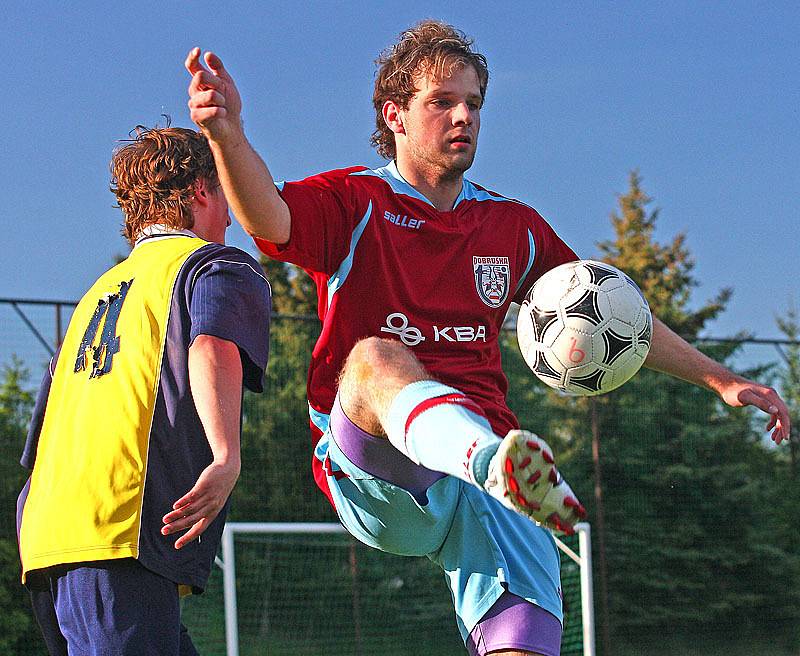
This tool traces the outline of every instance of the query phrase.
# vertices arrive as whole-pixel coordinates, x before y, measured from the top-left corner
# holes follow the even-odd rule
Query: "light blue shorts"
[[[384,439],[364,433],[344,415],[337,401],[331,414],[329,428],[318,443],[316,452],[324,461],[331,493],[341,522],[352,535],[367,545],[398,555],[426,556],[443,568],[453,597],[459,629],[464,640],[505,590],[536,604],[562,621],[559,554],[552,535],[529,520],[508,509],[476,487],[454,477],[440,474],[415,465]]]

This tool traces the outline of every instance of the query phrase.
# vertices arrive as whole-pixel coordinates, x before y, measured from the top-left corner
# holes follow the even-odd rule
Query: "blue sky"
[[[711,298],[724,286],[735,290],[727,312],[707,328],[707,335],[728,336],[745,330],[760,338],[781,337],[773,319],[792,301],[800,306],[800,233],[797,198],[800,187],[800,9],[790,3],[725,2],[503,3],[384,3],[158,2],[110,3],[77,2],[55,9],[55,3],[15,2],[5,8],[0,37],[5,82],[0,163],[4,257],[0,259],[0,297],[76,299],[126,246],[119,234],[121,216],[108,189],[108,162],[112,149],[136,123],[151,125],[169,113],[174,125],[189,126],[183,58],[193,45],[212,49],[222,56],[244,94],[246,131],[278,179],[292,179],[342,165],[383,163],[370,148],[373,59],[404,28],[425,17],[443,18],[470,34],[489,59],[491,76],[477,157],[470,179],[535,206],[583,257],[597,256],[596,242],[612,237],[608,216],[627,187],[628,171],[638,168],[660,214],[656,238],[664,243],[683,231],[696,264],[695,306]],[[255,252],[238,226],[228,241]]]

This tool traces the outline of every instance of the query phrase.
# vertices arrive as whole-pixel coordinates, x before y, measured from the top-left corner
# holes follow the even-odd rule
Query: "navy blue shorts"
[[[33,609],[51,656],[105,656],[109,654],[125,656],[197,656],[197,652],[180,618],[180,606],[177,584],[145,568],[133,558],[52,567],[33,574],[29,585]]]

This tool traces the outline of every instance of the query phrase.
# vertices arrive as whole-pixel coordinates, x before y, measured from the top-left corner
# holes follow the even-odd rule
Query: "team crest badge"
[[[505,257],[483,257],[473,256],[473,271],[477,292],[481,300],[490,307],[495,308],[500,307],[505,301],[508,294],[510,275],[509,259]]]

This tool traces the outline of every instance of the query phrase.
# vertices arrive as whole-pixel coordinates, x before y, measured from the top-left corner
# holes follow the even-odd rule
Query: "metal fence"
[[[18,298],[0,298],[0,366],[8,365],[16,358],[28,371],[32,380],[38,382],[39,375],[60,343],[77,302],[69,300],[26,299]],[[706,337],[698,341],[711,343],[732,342],[739,343],[741,347],[731,363],[739,369],[746,369],[783,363],[787,361],[786,347],[795,343],[789,340],[777,339]],[[281,320],[316,321],[316,317],[278,315],[274,317]],[[506,323],[509,330],[513,329],[513,321]]]
[[[59,343],[76,304],[70,301],[16,299],[2,298],[0,302],[0,366],[6,366],[16,360],[29,370],[28,387],[35,387],[48,360]],[[270,481],[281,481],[279,489],[287,493],[283,496],[265,492],[253,500],[245,496],[240,499],[238,507],[250,512],[236,518],[289,521],[320,521],[320,517],[313,515],[320,506],[324,506],[328,522],[330,510],[320,495],[314,495],[315,502],[309,501],[298,516],[272,517],[287,510],[281,504],[285,496],[291,498],[292,490],[306,487],[307,454],[299,450],[282,453],[279,459],[265,456],[270,452],[266,447],[263,454],[258,450],[249,455],[257,465],[244,472],[239,484],[241,488],[259,489]],[[698,635],[722,643],[726,637],[751,636],[752,640],[733,652],[724,652],[736,656],[753,653],[764,653],[773,656],[796,656],[800,641],[795,604],[782,606],[775,611],[774,624],[742,628],[730,623],[704,627]],[[789,346],[796,343],[786,340],[704,338],[708,342],[734,342],[742,344],[729,364],[740,371],[760,367],[759,380],[775,382],[774,374],[786,366]],[[752,580],[769,581],[770,595],[783,599],[787,597],[785,588],[797,589],[793,582],[800,580],[800,561],[794,566],[797,572],[777,571],[775,563],[784,563],[786,555],[766,547],[757,559],[741,565],[742,571],[749,572]],[[281,333],[300,338],[297,345],[306,353],[308,340],[318,324],[316,317],[277,315],[273,317],[274,337]],[[298,379],[298,371],[305,371],[305,366],[290,348],[283,358],[275,358],[270,367],[273,390],[283,390],[282,381]],[[646,495],[666,495],[677,494],[670,483],[656,489],[652,486],[636,495],[616,499],[623,511],[627,502],[639,517],[647,517],[655,523],[660,517],[647,515],[647,508],[652,499]],[[645,532],[640,526],[619,525],[617,533],[620,537],[612,545],[617,564],[626,565],[630,543],[637,542]],[[620,629],[618,637],[619,648],[613,651],[602,648],[600,652],[616,656],[638,656],[644,653],[662,654],[664,650],[642,651],[639,644],[643,636],[633,628],[629,636]],[[713,532],[724,534],[726,545],[738,545],[741,537],[739,531],[747,531],[746,520],[738,522],[714,524]],[[649,608],[658,605],[662,589],[656,586],[627,601],[631,607]],[[774,649],[765,652],[761,647],[768,636],[787,631],[797,633],[792,647],[773,645]],[[303,402],[294,403],[298,417],[275,418],[297,428],[306,440],[306,411]],[[642,407],[620,409],[626,416],[624,424],[638,426],[652,409],[644,402]],[[680,528],[684,522],[677,506],[674,515],[665,519],[677,528],[672,534],[683,550]],[[797,525],[795,504],[790,511],[770,508],[769,513],[780,512],[788,527]],[[303,471],[301,482],[295,487],[288,485],[286,471]],[[613,598],[616,593],[612,586],[610,596],[605,592],[595,597],[604,599],[596,607],[601,610],[609,608],[608,598]],[[682,642],[675,653],[698,654],[717,656],[723,651],[686,651]],[[584,469],[584,499],[590,499],[590,469]],[[253,405],[250,419],[257,423],[264,419],[261,406]],[[648,395],[649,403],[658,405],[660,397],[657,390],[644,390]],[[690,450],[701,443],[690,433],[686,447]],[[708,417],[691,417],[693,426],[703,426]],[[599,637],[611,623],[601,615]],[[645,635],[656,644],[662,636],[658,633]],[[288,347],[276,339],[274,353]],[[282,430],[270,430],[266,437],[282,435]],[[249,400],[260,404],[269,393]],[[600,544],[603,531],[598,527],[596,544]],[[288,504],[294,514],[298,514],[297,503]],[[663,572],[655,572],[654,576],[660,583]],[[601,561],[597,558],[595,570],[599,574]],[[298,384],[298,395],[302,396],[302,379]],[[629,481],[630,486],[640,486],[639,481]],[[656,543],[661,550],[673,547]],[[690,545],[685,550],[696,551],[696,545]],[[616,472],[616,476],[629,475],[621,470]],[[654,446],[659,436],[650,436]],[[634,646],[627,651],[622,648],[629,644]],[[617,487],[628,485],[624,479]],[[615,580],[619,583],[619,571],[618,567]],[[243,440],[251,446],[254,440]],[[643,548],[650,549],[646,539]],[[758,652],[751,647],[758,644]],[[256,478],[255,484],[248,476]],[[736,551],[725,551],[729,555]],[[223,634],[217,631],[217,638]]]

